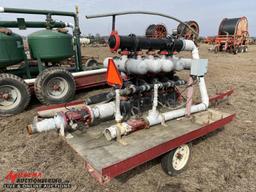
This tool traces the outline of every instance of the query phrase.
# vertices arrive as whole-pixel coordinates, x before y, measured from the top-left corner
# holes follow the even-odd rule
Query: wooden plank
[[[106,140],[102,133],[104,128],[108,127],[114,123],[113,121],[105,122],[101,124],[88,129],[88,130],[83,132],[77,131],[73,134],[73,138],[67,139],[68,144],[87,162],[95,169],[99,172],[104,168],[143,152],[149,149],[166,142],[193,131],[201,128],[204,123],[210,118],[210,122],[215,121],[228,116],[229,114],[212,110],[207,111],[198,113],[194,115],[192,119],[184,118],[178,120],[174,120],[167,122],[167,127],[160,125],[154,126],[149,129],[140,130],[122,138],[128,145],[123,145],[115,141],[110,142]]]

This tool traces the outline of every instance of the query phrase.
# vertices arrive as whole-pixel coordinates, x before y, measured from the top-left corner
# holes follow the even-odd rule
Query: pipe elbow
[[[191,51],[192,55],[193,60],[194,59],[198,59],[200,58],[199,56],[199,52],[197,47],[193,41],[191,40],[184,40],[183,44],[184,42],[183,50],[187,51]]]

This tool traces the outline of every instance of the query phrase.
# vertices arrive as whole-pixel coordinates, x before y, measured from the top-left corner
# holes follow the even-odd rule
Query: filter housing
[[[8,67],[8,66],[17,64],[24,60],[24,51],[23,40],[21,36],[17,34],[13,33],[8,33],[0,32],[0,68],[3,68]]]
[[[53,62],[57,62],[65,59],[70,57],[74,54],[72,42],[72,37],[73,36],[68,33],[59,32],[54,30],[40,30],[29,35],[28,38],[29,48],[30,46],[31,57],[34,59],[40,59],[43,61]]]

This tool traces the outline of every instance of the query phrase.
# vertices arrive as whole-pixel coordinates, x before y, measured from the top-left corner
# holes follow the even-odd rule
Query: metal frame
[[[103,14],[91,15],[86,16],[87,19],[99,18],[104,17],[108,17],[112,16],[112,31],[115,31],[115,28],[116,16],[126,15],[137,14],[152,15],[164,17],[170,19],[171,19],[178,22],[179,23],[181,23],[190,29],[195,35],[199,36],[199,34],[192,28],[189,25],[182,21],[176,18],[175,17],[160,13],[148,11],[128,11],[124,12],[116,12]]]
[[[223,127],[225,125],[233,120],[236,114],[232,114],[232,115],[204,126],[196,130],[176,138],[165,143],[163,143],[157,146],[143,152],[125,160],[109,166],[101,170],[101,172],[96,171],[87,161],[85,164],[85,166],[88,171],[100,184],[104,184],[110,181],[115,177],[124,173],[144,163],[162,155],[174,149],[183,144],[189,143],[190,142],[218,129]]]
[[[231,114],[231,115],[211,123],[205,125],[200,128],[188,133],[166,142],[145,151],[129,158],[114,164],[108,166],[99,171],[93,168],[89,162],[85,162],[85,167],[92,176],[101,184],[105,184],[112,180],[113,178],[122,174],[144,163],[162,155],[174,149],[183,144],[188,143],[220,128],[232,121],[235,117],[235,114]],[[224,92],[218,93],[214,96],[210,97],[209,101],[212,103],[222,100],[229,97],[234,91],[232,88]],[[41,110],[49,109],[49,107],[45,107],[44,109]],[[78,104],[82,101],[77,101]]]
[[[101,73],[85,75],[77,77],[74,77],[76,85],[76,90],[80,90],[82,89],[89,88],[93,87],[106,85],[106,72],[101,72]],[[29,85],[31,92],[34,92],[34,84],[29,84]],[[61,105],[65,106],[67,104],[63,103],[65,104],[56,104],[61,106]],[[49,105],[48,107],[50,107]]]
[[[73,34],[75,41],[75,48],[76,46],[75,53],[75,57],[76,71],[82,71],[82,61],[81,57],[80,40],[80,35],[81,33],[79,25],[78,11],[78,7],[76,7],[76,12],[54,11],[56,10],[42,10],[28,9],[12,8],[2,7],[2,13],[13,13],[17,14],[18,13],[25,14],[46,15],[46,22],[25,22],[24,20],[24,25],[26,25],[22,27],[40,28],[44,28],[46,25],[46,28],[57,27],[63,25],[61,22],[53,23],[52,16],[54,16],[52,15],[73,17],[74,21],[74,25]],[[19,22],[11,21],[12,22],[6,21],[4,21],[0,23],[7,28],[7,26],[12,27],[19,28]],[[38,61],[39,68],[40,70],[40,58]]]

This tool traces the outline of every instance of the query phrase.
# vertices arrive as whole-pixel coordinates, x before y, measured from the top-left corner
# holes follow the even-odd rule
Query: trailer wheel
[[[240,53],[243,53],[244,51],[244,47],[240,46],[238,49],[239,54]]]
[[[216,55],[219,51],[219,47],[217,46],[215,46],[214,51],[214,52]]]
[[[0,116],[8,116],[20,113],[21,112],[27,107],[30,101],[31,96],[30,92],[29,87],[22,78],[19,77],[15,75],[6,73],[2,73],[1,75],[0,73]]]
[[[38,76],[35,82],[34,87],[36,96],[40,102],[47,105],[51,104],[62,103],[67,102],[73,99],[75,94],[76,86],[74,78],[71,73],[66,70],[62,68],[58,68],[54,67],[55,68],[50,68],[46,69],[41,73]]]
[[[83,63],[83,69],[85,72],[88,68],[91,69],[89,68],[94,68],[98,66],[98,62],[94,59],[88,59],[85,63],[84,65]]]
[[[164,155],[161,161],[161,166],[165,173],[171,176],[174,176],[180,173],[187,168],[188,163],[190,159],[191,154],[190,145],[188,144],[184,144],[177,148]]]
[[[239,50],[238,47],[235,47],[233,50],[233,54],[238,54]]]

